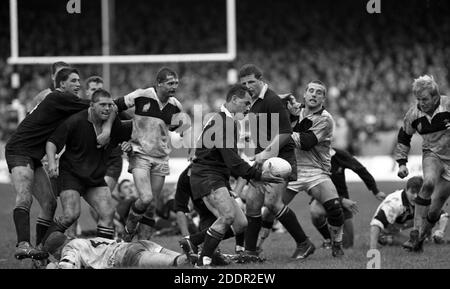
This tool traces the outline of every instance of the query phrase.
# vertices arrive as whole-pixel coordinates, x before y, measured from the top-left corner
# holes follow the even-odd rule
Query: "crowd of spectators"
[[[367,141],[376,141],[376,132],[396,129],[413,99],[410,92],[413,79],[426,73],[434,75],[444,94],[449,92],[450,38],[450,4],[446,0],[381,1],[382,14],[369,14],[366,9],[367,1],[298,1],[244,0],[237,2],[237,25],[238,55],[234,63],[180,63],[167,65],[179,71],[181,82],[178,96],[189,113],[194,104],[203,104],[205,112],[213,110],[223,101],[224,92],[228,84],[227,71],[252,61],[264,70],[266,79],[279,94],[291,92],[300,97],[307,82],[318,78],[329,86],[327,109],[334,115],[340,129],[348,129],[347,139],[343,143],[358,153],[358,146]],[[226,48],[226,32],[225,1],[192,0],[188,1],[152,1],[137,0],[133,1],[115,1],[112,42],[112,54],[151,54],[224,52]],[[21,1],[19,6],[20,54],[25,56],[54,55],[84,55],[101,54],[101,24],[100,1],[82,1],[81,15],[70,15],[65,12],[65,1],[45,0],[40,2]],[[8,2],[0,1],[0,115],[0,138],[5,139],[14,128],[14,123],[7,122],[12,98],[25,105],[39,91],[49,85],[49,69],[45,66],[18,66],[21,77],[21,87],[17,92],[10,88],[11,67],[5,64],[9,53],[9,44]],[[157,70],[162,64],[112,64],[111,92],[117,97],[138,88],[151,85]],[[101,65],[80,65],[83,79],[93,74],[101,75]]]

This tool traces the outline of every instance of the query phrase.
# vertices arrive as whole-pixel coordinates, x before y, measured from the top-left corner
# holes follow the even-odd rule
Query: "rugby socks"
[[[210,227],[207,231],[207,233],[205,237],[203,248],[201,252],[200,259],[203,263],[203,265],[211,265],[209,264],[205,264],[205,258],[207,261],[211,259],[213,254],[218,246],[221,240],[223,239],[224,235]],[[203,257],[208,257],[206,258]]]
[[[261,230],[262,223],[262,219],[261,215],[253,216],[251,216],[247,215],[248,224],[247,229],[245,235],[245,249],[248,251],[256,252],[257,250],[257,242],[260,230]]]
[[[314,221],[316,219],[313,219],[313,224],[325,240],[330,240],[331,238],[331,236],[326,219],[322,221]]]
[[[207,230],[209,229],[205,229],[199,232],[189,236],[189,239],[194,246],[197,246],[203,243],[207,234]]]
[[[58,219],[54,219],[54,220],[50,226],[42,239],[41,243],[43,244],[43,250],[53,255],[54,255],[59,247],[63,245],[67,238],[64,233],[70,226],[71,225],[65,225]]]
[[[425,199],[419,196],[417,196],[415,200],[414,224],[414,229],[416,229],[420,232],[426,217],[428,213],[429,207],[431,203],[431,199]]]
[[[447,225],[449,217],[449,214],[447,213],[441,213],[440,218],[437,224],[436,223],[437,228],[436,231],[442,232],[442,236],[443,234],[444,236]]]
[[[343,226],[335,226],[328,224],[328,227],[330,232],[331,238],[333,241],[334,242],[342,242],[343,236]]]
[[[24,242],[30,242],[30,222],[29,209],[25,207],[16,207],[13,211],[13,217],[16,230],[17,238],[17,243]]]
[[[97,237],[100,237],[108,239],[114,239],[114,232],[115,234],[114,228],[110,228],[99,225],[97,227]]]
[[[286,229],[289,232],[296,242],[298,244],[302,243],[307,240],[307,237],[298,221],[296,216],[294,212],[288,207],[284,206],[282,210],[275,216]]]
[[[245,237],[245,232],[241,232],[243,233],[238,233],[240,234],[235,235],[235,240],[236,246],[242,247],[242,248],[244,247]]]
[[[154,227],[155,225],[155,220],[152,218],[150,218],[144,215],[139,221],[139,223],[141,223],[147,225],[151,227]]]
[[[126,230],[130,233],[134,233],[136,229],[138,223],[142,218],[146,210],[144,209],[140,210],[136,208],[136,202],[134,202],[131,207],[129,212],[125,227]]]
[[[45,244],[46,241],[52,233],[57,232],[59,232],[64,234],[66,230],[71,226],[69,225],[65,225],[58,219],[54,219],[54,220],[51,224],[41,241],[42,244]]]
[[[48,220],[41,218],[38,217],[36,223],[36,245],[39,245],[44,237],[52,222],[51,220]]]

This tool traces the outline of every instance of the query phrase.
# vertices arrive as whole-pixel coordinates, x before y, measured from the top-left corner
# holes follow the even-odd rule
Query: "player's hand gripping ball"
[[[263,163],[263,164],[262,168],[263,172],[269,170],[270,168],[270,171],[271,175],[285,179],[286,179],[290,176],[292,169],[290,164],[285,160],[281,158],[277,157],[273,157],[268,159]]]

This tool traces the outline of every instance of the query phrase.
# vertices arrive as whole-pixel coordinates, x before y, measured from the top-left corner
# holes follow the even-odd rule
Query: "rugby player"
[[[344,217],[342,205],[335,187],[331,179],[331,140],[333,136],[334,126],[334,121],[332,117],[323,107],[326,97],[327,88],[321,81],[316,80],[309,83],[306,88],[304,94],[304,105],[298,108],[297,114],[298,119],[293,131],[292,137],[297,148],[297,168],[298,176],[297,180],[289,183],[288,189],[292,195],[301,191],[305,191],[314,199],[311,203],[311,206],[317,207],[326,213],[327,220],[332,242],[332,257],[338,257],[343,256],[342,244]]]
[[[79,72],[73,68],[62,68],[56,73],[55,82],[56,89],[47,95],[44,100],[35,107],[19,125],[17,129],[7,142],[5,149],[5,155],[14,188],[17,194],[13,215],[17,236],[17,242],[15,256],[18,259],[30,258],[37,259],[44,259],[48,256],[45,251],[33,247],[30,243],[30,220],[29,213],[34,195],[39,200],[40,192],[52,192],[51,186],[47,175],[42,166],[41,160],[45,154],[45,144],[48,138],[59,125],[68,117],[73,114],[89,107],[88,103],[80,99],[77,95],[80,89]],[[47,198],[41,202],[42,211],[53,212],[44,218],[45,222],[41,222],[36,226],[37,231],[36,242],[40,243],[49,226],[48,221],[53,217],[56,201],[46,203]],[[105,123],[102,135],[102,139],[109,138],[112,122],[111,118]]]
[[[54,91],[56,86],[55,81],[57,72],[62,68],[69,68],[70,66],[69,64],[65,62],[60,61],[52,64],[50,69],[51,73],[51,80],[50,87],[43,90],[36,95],[27,105],[28,114],[29,112],[30,114],[32,110],[49,94],[53,91]]]
[[[177,216],[177,222],[181,232],[184,237],[179,241],[181,247],[186,254],[194,254],[198,253],[198,246],[204,242],[208,228],[217,220],[218,216],[217,211],[211,211],[202,199],[194,199],[190,183],[191,167],[191,163],[180,175],[177,184],[174,202],[174,210]],[[193,207],[199,216],[199,232],[192,234],[189,231],[188,220],[186,214],[190,212],[189,205],[189,200],[192,200]],[[227,239],[233,236],[236,238],[236,253],[244,251],[244,231],[234,236],[234,232],[230,227],[224,235],[223,239]],[[215,265],[225,264],[227,262],[221,262],[220,254],[218,253],[213,255],[212,264]]]
[[[189,120],[183,119],[182,106],[175,96],[179,83],[178,77],[175,71],[164,67],[158,71],[156,78],[156,86],[145,89],[139,89],[129,94],[119,98],[115,101],[120,111],[135,107],[135,115],[133,119],[133,129],[131,141],[132,151],[129,157],[129,170],[132,174],[139,197],[131,207],[125,228],[128,235],[127,240],[132,239],[138,225],[153,227],[155,220],[144,214],[149,207],[154,196],[160,196],[166,177],[169,173],[168,159],[171,151],[169,131],[185,129],[181,124],[189,125]]]
[[[385,245],[397,245],[403,243],[407,237],[402,235],[401,231],[412,227],[412,222],[414,218],[414,209],[415,201],[423,183],[423,177],[416,176],[409,179],[406,184],[406,188],[402,190],[398,190],[388,195],[384,201],[379,205],[370,223],[370,249],[377,249],[378,244]],[[432,237],[435,243],[442,243],[449,215],[441,210],[439,222],[436,227],[438,227],[433,234]]]
[[[122,153],[120,146],[117,146],[113,148],[109,158],[107,162],[107,169],[105,177],[106,184],[108,185],[110,191],[113,192],[116,186],[121,173],[123,164]],[[94,75],[88,78],[85,83],[85,91],[84,98],[90,100],[91,100],[94,92],[99,89],[103,89],[103,79],[99,76]],[[71,238],[77,237],[77,231],[81,229],[78,223],[78,219],[66,230],[66,234]],[[124,111],[119,114],[120,119],[123,120],[132,119]],[[92,216],[97,223],[98,217],[95,212],[95,211],[91,209],[90,212]]]
[[[90,239],[74,239],[63,245],[58,262],[50,263],[46,268],[51,269],[105,269],[135,267],[160,267],[190,265],[191,260],[184,255],[166,248],[152,241],[144,240],[129,242],[118,242],[114,240],[98,237]]]
[[[342,203],[344,212],[343,243],[343,248],[348,248],[353,246],[354,234],[352,218],[353,213],[357,211],[357,204],[350,199],[345,177],[345,169],[350,169],[357,174],[363,181],[369,190],[374,194],[375,198],[381,201],[387,196],[384,192],[380,192],[374,178],[362,164],[353,156],[347,151],[336,148],[332,148],[331,153],[331,179],[336,188],[337,192]],[[316,228],[324,238],[323,247],[328,249],[331,248],[331,238],[326,219],[326,212],[322,210],[320,206],[310,206],[311,217],[313,223]],[[295,126],[297,122],[296,116],[301,108],[301,104],[296,101],[295,97],[291,94],[280,95],[280,97],[290,112],[291,116],[292,125]],[[288,190],[286,197],[283,198],[283,201],[289,203],[295,195]],[[263,226],[266,232],[265,239],[267,237],[269,230]]]
[[[111,193],[104,179],[106,171],[106,161],[109,157],[112,149],[120,143],[129,140],[131,133],[131,127],[122,124],[120,120],[116,117],[111,130],[111,140],[107,146],[99,147],[97,143],[97,136],[101,131],[103,123],[109,119],[111,113],[115,113],[113,109],[114,103],[109,92],[99,88],[92,96],[90,108],[73,115],[61,124],[48,139],[46,148],[49,164],[49,177],[58,177],[59,186],[61,190],[60,196],[62,207],[63,215],[55,219],[44,237],[43,248],[52,253],[58,246],[53,241],[67,229],[80,216],[80,196],[84,197],[88,204],[95,210],[99,217],[97,225],[97,237],[114,239],[114,229],[113,224],[114,208]],[[58,167],[55,160],[55,154],[65,146],[65,150]],[[124,150],[131,150],[130,146],[125,142]]]
[[[413,80],[412,91],[417,103],[409,109],[404,118],[403,126],[399,129],[397,145],[395,151],[395,158],[399,165],[398,176],[403,179],[409,174],[407,166],[408,156],[412,135],[417,132],[423,139],[422,147],[423,151],[422,166],[424,179],[423,185],[415,201],[414,228],[411,232],[410,238],[404,245],[405,249],[419,252],[423,251],[423,242],[435,224],[439,219],[441,210],[450,194],[450,100],[448,96],[440,95],[438,85],[432,76],[425,75]]]
[[[220,112],[215,114],[206,124],[196,145],[195,156],[192,162],[190,181],[193,200],[201,199],[211,211],[215,211],[218,217],[208,229],[205,235],[203,247],[197,265],[199,267],[210,266],[212,256],[220,242],[231,227],[235,235],[243,232],[247,225],[247,221],[240,207],[230,194],[229,180],[231,175],[242,178],[272,182],[283,182],[283,179],[272,177],[269,170],[263,172],[256,166],[251,166],[238,155],[237,143],[239,134],[238,120],[243,118],[251,103],[251,98],[248,90],[245,86],[238,84],[231,87],[226,96],[226,103],[221,107]]]
[[[269,88],[268,84],[264,81],[262,72],[256,65],[248,64],[240,68],[238,76],[240,83],[249,89],[252,100],[249,116],[250,130],[250,138],[256,145],[254,161],[259,164],[272,157],[280,157],[291,163],[292,171],[288,181],[297,180],[297,170],[295,154],[295,146],[291,137],[292,129],[290,125],[289,116],[278,95]],[[248,226],[245,236],[245,245],[246,253],[250,255],[258,255],[257,244],[258,236],[262,225],[261,210],[264,204],[286,229],[296,242],[296,249],[291,258],[304,259],[314,251],[314,246],[304,232],[294,212],[282,202],[282,196],[286,191],[287,181],[279,184],[270,184],[262,186],[260,182],[251,182],[246,192],[246,214],[248,222]],[[272,123],[272,118],[278,119],[278,123]]]
[[[349,196],[348,190],[345,177],[345,169],[350,169],[356,173],[362,179],[369,190],[374,194],[375,198],[381,201],[387,196],[384,192],[379,191],[376,183],[373,177],[359,161],[347,151],[335,148],[332,148],[331,155],[331,179],[336,188],[344,210],[343,244],[343,248],[349,248],[353,246],[354,235],[352,218],[354,213],[358,210],[356,202],[352,201]],[[311,202],[310,211],[313,224],[325,240],[321,246],[327,249],[331,249],[331,238],[326,217],[326,213],[321,206],[316,206],[317,202]],[[258,242],[258,248],[261,248],[262,244],[267,237],[273,227],[267,228],[263,227],[263,231]],[[283,198],[283,202],[289,203],[295,195],[289,189],[285,198]],[[263,221],[267,220],[263,212]]]

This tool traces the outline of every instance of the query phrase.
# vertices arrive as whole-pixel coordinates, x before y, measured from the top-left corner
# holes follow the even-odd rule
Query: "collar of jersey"
[[[268,88],[268,84],[264,84],[261,90],[259,96],[258,94],[258,98],[257,98],[252,102],[252,106],[253,106],[254,102],[255,104],[258,99],[262,99],[263,101],[266,91],[267,93]]]

